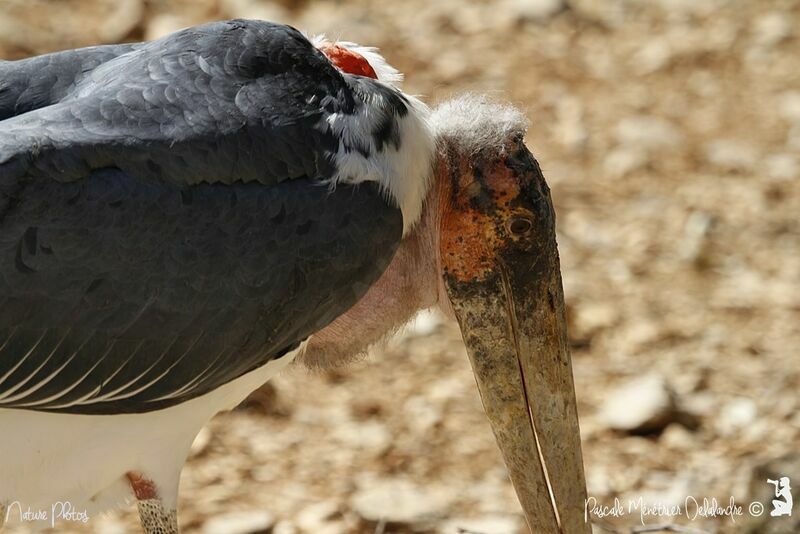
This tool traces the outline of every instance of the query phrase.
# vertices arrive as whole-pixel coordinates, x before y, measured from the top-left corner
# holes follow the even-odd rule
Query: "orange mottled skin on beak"
[[[376,72],[365,58],[359,54],[342,46],[332,43],[324,43],[318,47],[329,59],[335,65],[344,72],[357,75],[378,79]]]
[[[438,181],[444,191],[439,197],[441,204],[440,252],[443,274],[447,274],[460,281],[482,280],[497,269],[498,254],[509,240],[514,240],[515,236],[508,230],[508,221],[519,215],[527,216],[514,206],[514,202],[523,192],[523,178],[508,163],[505,155],[485,162],[473,161],[463,158],[442,158],[438,170],[440,177]]]

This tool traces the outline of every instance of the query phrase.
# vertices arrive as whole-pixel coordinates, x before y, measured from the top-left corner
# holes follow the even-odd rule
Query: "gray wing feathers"
[[[254,181],[268,184],[302,176],[330,178],[334,170],[332,159],[339,142],[324,119],[334,113],[353,113],[360,104],[346,80],[302,34],[289,27],[255,21],[228,21],[187,29],[157,41],[141,44],[86,73],[55,103],[4,120],[0,132],[0,176],[23,171],[32,176],[52,176],[64,182],[82,178],[88,170],[114,166],[142,177],[184,183]]]
[[[339,185],[332,191],[321,182],[333,176],[340,139],[327,120],[332,116],[354,114],[373,104],[388,107],[377,111],[376,144],[393,142],[395,118],[407,112],[402,95],[371,81],[340,74],[296,29],[257,21],[228,21],[192,28],[151,43],[79,50],[0,66],[5,76],[0,107],[8,117],[0,121],[0,407],[85,413],[143,412],[161,408],[199,396],[285,353],[353,305],[386,268],[402,236],[401,211],[389,205],[376,184]],[[55,81],[49,90],[36,68],[52,69]]]
[[[91,47],[48,54],[18,61],[0,61],[0,120],[4,119],[56,103],[72,92],[77,84],[101,64],[136,48],[136,44],[123,44]]]
[[[166,407],[203,394],[285,353],[353,305],[388,266],[402,233],[402,217],[397,209],[389,207],[374,184],[342,185],[332,192],[303,178],[271,187],[242,184],[230,186],[205,184],[184,188],[162,184],[144,183],[118,170],[96,171],[85,183],[36,182],[27,186],[21,202],[4,218],[0,241],[0,406],[79,413],[141,412]]]

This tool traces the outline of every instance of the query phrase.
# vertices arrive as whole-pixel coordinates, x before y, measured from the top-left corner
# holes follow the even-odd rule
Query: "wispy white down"
[[[400,88],[404,77],[403,74],[387,62],[385,58],[379,53],[379,49],[375,47],[362,46],[349,41],[331,41],[323,34],[308,37],[315,47],[319,48],[320,46],[328,44],[339,45],[360,55],[368,62],[378,77],[378,80],[398,88]]]
[[[495,150],[502,149],[510,138],[524,136],[529,125],[527,119],[521,111],[512,105],[494,102],[484,95],[468,93],[444,102],[435,107],[431,116],[431,125],[437,140],[441,146],[445,145],[467,155],[475,154],[484,150]]]
[[[372,181],[379,183],[385,193],[401,210],[403,217],[403,236],[413,227],[421,216],[422,205],[428,190],[431,177],[435,144],[429,120],[430,112],[427,106],[417,99],[407,95],[408,113],[403,117],[397,117],[399,148],[390,143],[379,150],[374,141],[373,131],[392,109],[382,101],[383,97],[377,93],[371,93],[358,113],[351,115],[334,113],[327,117],[327,122],[340,139],[336,157],[337,173],[332,182],[358,183]],[[366,146],[370,155],[365,157],[353,147]]]
[[[378,126],[392,111],[379,93],[366,94],[365,105],[354,115],[339,114],[335,113],[326,118],[327,123],[341,139],[335,158],[338,171],[331,183],[357,183],[372,181],[379,183],[385,193],[401,210],[403,217],[403,234],[413,227],[421,216],[422,205],[428,190],[435,151],[435,143],[429,120],[430,112],[428,107],[418,99],[404,94],[408,107],[408,115],[397,118],[400,143],[399,149],[390,143],[379,150],[375,144],[373,134]],[[364,57],[378,76],[378,81],[397,91],[404,76],[383,58],[375,47],[366,47],[347,41],[330,41],[324,35],[308,36],[314,46],[319,47],[328,44],[340,45]],[[367,147],[370,157],[364,157],[355,147]]]

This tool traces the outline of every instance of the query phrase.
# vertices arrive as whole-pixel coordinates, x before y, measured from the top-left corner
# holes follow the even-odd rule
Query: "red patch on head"
[[[335,65],[344,72],[357,75],[378,79],[377,74],[367,60],[359,54],[345,47],[336,44],[328,43],[324,43],[318,47],[329,59]]]

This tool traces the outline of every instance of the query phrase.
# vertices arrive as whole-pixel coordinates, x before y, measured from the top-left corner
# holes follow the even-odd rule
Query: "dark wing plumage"
[[[353,305],[386,268],[400,240],[403,224],[400,210],[389,205],[376,183],[340,184],[334,189],[321,182],[335,170],[330,152],[338,142],[336,134],[320,125],[327,113],[352,113],[363,103],[348,82],[296,30],[267,23],[234,21],[186,30],[160,42],[160,46],[136,45],[85,75],[62,100],[0,122],[0,282],[0,407],[76,413],[144,412],[167,407],[202,395],[284,354]],[[384,101],[401,107],[402,96]]]
[[[13,62],[0,60],[0,120],[4,119],[59,102],[74,90],[76,85],[101,64],[137,48],[139,44],[121,44],[91,47],[48,54]]]
[[[0,182],[4,175],[50,176],[62,181],[82,179],[88,171],[114,165],[143,179],[158,179],[175,183],[257,182],[271,184],[298,177],[331,178],[340,141],[329,121],[336,115],[354,115],[366,105],[381,106],[370,114],[386,118],[374,127],[376,141],[397,136],[397,118],[408,111],[404,95],[372,80],[343,74],[295,28],[266,22],[233,20],[183,30],[156,41],[134,45],[133,49],[103,63],[80,79],[58,102],[5,120],[0,135]],[[380,101],[371,97],[380,93]]]

